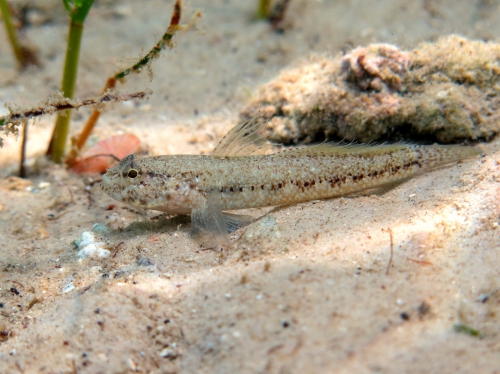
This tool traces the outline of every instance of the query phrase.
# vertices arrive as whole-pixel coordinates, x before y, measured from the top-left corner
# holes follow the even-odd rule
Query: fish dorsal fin
[[[218,157],[237,156],[245,156],[255,154],[262,154],[276,146],[268,141],[267,140],[267,136],[260,134],[268,122],[266,121],[259,120],[255,117],[247,122],[243,122],[231,129],[221,140],[212,153],[212,156]]]
[[[316,154],[339,155],[346,155],[350,154],[372,156],[401,150],[410,146],[410,145],[403,143],[389,144],[382,144],[378,145],[372,144],[362,144],[350,143],[348,144],[332,142],[326,142],[316,145],[290,149],[278,153],[276,154],[285,156],[290,155],[312,155]]]

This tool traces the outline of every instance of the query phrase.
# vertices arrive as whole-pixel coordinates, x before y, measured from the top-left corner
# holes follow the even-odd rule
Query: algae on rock
[[[500,132],[500,124],[498,110],[500,106],[500,45],[493,42],[471,41],[455,35],[441,38],[436,43],[423,43],[414,51],[402,51],[398,47],[387,44],[373,44],[366,47],[358,47],[346,55],[333,57],[317,55],[293,68],[285,70],[275,79],[261,89],[240,115],[244,119],[255,117],[270,119],[271,140],[287,143],[309,142],[323,138],[353,140],[364,142],[382,140],[422,140],[454,143],[470,140],[488,140]]]

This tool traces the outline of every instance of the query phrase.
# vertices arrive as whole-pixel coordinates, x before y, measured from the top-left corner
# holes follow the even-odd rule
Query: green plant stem
[[[72,99],[74,95],[74,90],[76,81],[82,35],[84,26],[83,22],[77,22],[71,19],[70,27],[62,84],[62,90],[64,97]],[[48,154],[51,154],[54,162],[59,163],[63,161],[71,116],[71,110],[67,110],[58,114],[51,144],[49,147]]]
[[[270,10],[271,0],[259,0],[259,3],[257,13],[256,15],[257,19],[266,19],[268,18],[270,14]]]
[[[20,67],[24,66],[24,58],[21,47],[18,41],[16,31],[13,24],[10,11],[9,6],[6,0],[0,0],[0,8],[6,29],[12,49]]]

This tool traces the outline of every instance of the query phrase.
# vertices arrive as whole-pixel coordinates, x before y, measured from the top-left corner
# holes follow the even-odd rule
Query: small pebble
[[[160,352],[160,356],[164,358],[175,358],[177,356],[175,352],[171,349],[169,348],[165,348]]]

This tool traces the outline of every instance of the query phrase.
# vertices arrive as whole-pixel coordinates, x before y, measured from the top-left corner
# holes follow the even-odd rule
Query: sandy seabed
[[[34,164],[46,147],[55,117],[44,117],[29,129],[29,180],[10,178],[16,174],[20,143],[10,136],[0,154],[0,373],[369,373],[500,373],[500,256],[500,204],[499,139],[479,145],[487,156],[421,176],[380,195],[318,201],[272,210],[262,219],[234,233],[235,246],[224,250],[205,250],[189,237],[190,218],[141,212],[111,200],[90,180],[57,166]],[[203,31],[193,31],[177,36],[177,46],[153,63],[154,79],[150,83],[147,74],[132,77],[118,90],[152,89],[154,93],[147,102],[115,104],[104,113],[90,142],[123,132],[132,132],[142,140],[143,154],[209,153],[225,133],[238,122],[238,115],[259,87],[270,81],[283,69],[315,53],[332,55],[374,42],[393,43],[405,49],[454,32],[472,39],[499,40],[500,1],[292,1],[284,33],[274,33],[266,23],[252,21],[255,2],[219,0],[207,2],[193,1],[185,3],[184,21],[200,8],[204,14]],[[171,1],[98,1],[88,18],[84,36],[76,97],[98,95],[108,76],[149,49],[165,30],[171,13]],[[60,2],[43,1],[27,34],[39,48],[44,67],[18,73],[6,41],[0,45],[0,101],[26,105],[37,103],[59,89],[67,24]],[[111,252],[107,257],[80,258],[74,241],[94,228],[95,239]],[[74,114],[74,133],[80,129],[90,112],[82,109]],[[7,40],[1,27],[0,40]]]

